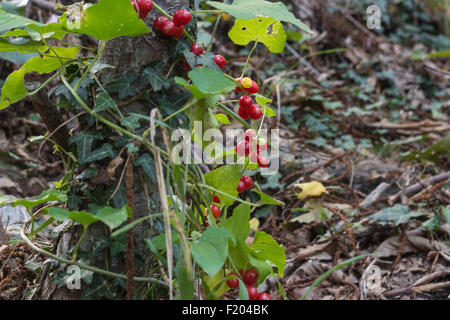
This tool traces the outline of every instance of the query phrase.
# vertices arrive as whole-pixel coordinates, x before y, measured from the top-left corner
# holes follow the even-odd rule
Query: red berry
[[[258,300],[272,300],[272,297],[268,294],[264,292],[262,292],[258,294],[257,299]]]
[[[216,55],[214,59],[214,61],[218,66],[221,70],[222,69],[224,68],[226,64],[226,60],[223,56],[219,55]]]
[[[131,2],[133,5],[133,6],[137,13],[138,12],[140,20],[141,19],[145,19],[150,11],[152,10],[153,6],[153,1],[151,0],[135,0],[137,1],[131,0]],[[137,3],[137,7],[136,5]]]
[[[252,188],[253,184],[253,181],[251,177],[247,176],[243,176],[241,179],[241,181],[243,181],[245,185],[246,189],[247,190],[251,188]]]
[[[259,87],[257,83],[253,80],[252,81],[252,85],[251,87],[246,89],[245,87],[244,90],[250,94],[255,94],[259,91]]]
[[[171,20],[165,16],[160,16],[156,18],[154,22],[154,27],[159,30],[162,30],[162,26],[168,21]]]
[[[191,68],[188,62],[186,61],[184,61],[184,67],[189,70],[191,69]]]
[[[248,156],[250,153],[250,143],[249,143],[246,141],[241,141],[236,147],[236,151],[239,156]]]
[[[259,155],[258,154],[257,161],[258,165],[263,168],[268,167],[269,165],[269,161],[266,157]]]
[[[217,206],[213,205],[212,207],[211,205],[211,210],[214,217],[215,218],[217,219],[220,215],[220,208]]]
[[[191,21],[192,17],[191,13],[188,10],[184,9],[179,9],[178,11],[177,9],[173,15],[173,21],[178,25],[182,26],[186,25]]]
[[[196,56],[200,56],[201,54],[205,53],[205,52],[201,45],[197,43],[193,43],[191,48],[191,52],[193,52]]]
[[[214,195],[213,200],[214,203],[221,203],[221,202],[218,196],[216,195]]]
[[[162,25],[161,31],[167,36],[173,36],[175,33],[177,29],[177,27],[175,23],[171,20],[165,21]]]
[[[238,271],[240,275],[240,277],[242,277],[244,273],[244,270],[240,269]]]
[[[255,135],[255,130],[251,129],[249,129],[244,132],[245,141],[251,142],[251,140],[252,142]]]
[[[262,117],[262,113],[261,108],[257,105],[252,105],[248,110],[248,114],[251,119],[256,120],[260,119]]]
[[[233,288],[237,288],[239,285],[239,281],[238,277],[240,277],[235,273],[230,273],[229,276],[236,276],[228,280],[227,281],[228,286],[233,289]]]
[[[176,25],[176,28],[174,33],[173,36],[178,39],[182,37],[184,33],[184,27],[180,25]]]
[[[239,98],[239,106],[246,109],[250,108],[253,104],[253,100],[250,96],[246,95],[244,95]]]
[[[235,91],[236,92],[241,93],[242,91],[242,90],[241,86],[236,86]]]
[[[243,181],[239,181],[237,189],[238,194],[239,193],[241,193],[245,191],[246,187],[245,183]]]
[[[245,271],[243,275],[243,282],[247,285],[252,285],[256,283],[258,277],[258,273],[256,269],[250,269],[246,271]]]
[[[239,107],[238,110],[238,115],[244,120],[250,119],[249,118],[249,117],[247,109],[243,108],[244,107]]]
[[[209,223],[206,219],[205,225],[208,227],[209,227]]]
[[[247,286],[246,289],[247,287],[248,295],[250,300],[257,300],[258,296],[258,292],[256,287],[252,286]]]

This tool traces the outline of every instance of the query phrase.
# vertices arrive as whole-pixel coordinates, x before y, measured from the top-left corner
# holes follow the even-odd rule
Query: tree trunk
[[[136,37],[122,37],[114,39],[108,42],[104,51],[99,60],[100,62],[114,66],[114,69],[104,69],[101,74],[101,81],[106,82],[119,77],[124,71],[136,75],[142,74],[142,70],[151,63],[169,56],[169,51],[166,38],[156,31]],[[149,214],[149,206],[153,213],[160,212],[158,188],[156,184],[146,180],[146,189],[143,185],[142,171],[134,169],[134,218],[137,219]],[[135,248],[140,251],[148,253],[144,262],[144,266],[135,271],[135,276],[148,276],[148,267],[152,258],[149,252],[145,247],[144,239],[162,231],[155,229],[155,225],[146,220],[135,227],[134,232]],[[70,290],[65,287],[58,288],[48,275],[45,280],[42,295],[42,299],[77,299],[80,295],[80,290]],[[179,8],[189,8],[190,0],[159,0],[157,4],[171,14]],[[80,235],[80,230],[72,230],[62,235],[58,248],[62,250],[73,247]],[[86,251],[92,250],[90,240],[94,235],[105,234],[105,226],[101,224],[94,224],[89,227],[89,233],[80,248]],[[125,114],[129,112],[137,113],[149,116],[151,107],[148,103],[137,101],[120,110]],[[110,271],[125,274],[125,264],[123,258],[110,260]],[[155,18],[161,14],[154,8],[144,22],[150,27]],[[104,269],[105,263],[103,255],[98,255],[95,260],[95,265]],[[124,169],[125,161],[116,171],[116,178],[114,185],[119,181],[119,177]],[[121,184],[125,185],[125,176]],[[144,194],[147,189],[149,194]],[[170,67],[166,66],[166,70]]]

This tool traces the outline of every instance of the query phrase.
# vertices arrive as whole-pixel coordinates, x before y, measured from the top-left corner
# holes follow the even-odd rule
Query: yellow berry
[[[246,77],[241,80],[241,85],[242,87],[247,89],[251,87],[252,85],[252,79],[248,77]]]

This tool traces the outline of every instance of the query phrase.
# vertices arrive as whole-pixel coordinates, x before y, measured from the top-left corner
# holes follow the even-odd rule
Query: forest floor
[[[259,229],[268,233],[285,246],[287,263],[281,283],[289,299],[299,299],[320,275],[349,259],[365,254],[375,254],[334,272],[308,295],[307,299],[450,299],[450,60],[446,58],[425,58],[429,53],[449,48],[450,38],[443,35],[439,22],[427,8],[418,5],[416,15],[404,9],[410,1],[388,7],[391,19],[382,18],[383,31],[367,30],[364,14],[356,9],[322,6],[320,1],[296,0],[293,6],[294,13],[309,24],[317,34],[308,40],[292,28],[288,28],[288,46],[283,55],[269,54],[262,46],[252,58],[250,70],[261,84],[263,94],[273,99],[273,109],[280,111],[278,117],[268,124],[270,128],[279,128],[281,139],[281,172],[270,177],[254,176],[264,191],[285,202],[285,206],[265,206],[252,213],[259,223]],[[0,112],[0,194],[22,197],[37,196],[64,175],[63,164],[50,143],[41,145],[26,138],[46,134],[46,128],[27,101]],[[40,260],[25,244],[10,248],[0,247],[0,299],[21,299],[27,296],[34,280],[33,262]],[[222,39],[214,51],[232,59],[226,68],[231,75],[239,71],[246,59],[247,50],[231,51],[226,33],[231,25],[231,20],[219,33]],[[301,197],[301,185],[313,181],[321,182],[328,191],[320,197]],[[276,280],[271,279],[263,285],[278,299],[282,299]],[[2,78],[13,65],[0,61]],[[236,292],[230,291],[225,298],[236,298]],[[202,26],[206,32],[212,27],[206,23]]]

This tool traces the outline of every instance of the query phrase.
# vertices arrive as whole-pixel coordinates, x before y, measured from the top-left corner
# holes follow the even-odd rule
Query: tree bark
[[[143,69],[152,62],[166,58],[169,54],[167,43],[167,38],[156,32],[135,37],[121,37],[108,41],[105,49],[98,62],[113,65],[115,69],[104,69],[101,73],[101,81],[105,82],[117,78],[125,71],[137,75],[141,74]],[[135,170],[133,187],[134,191],[134,218],[138,219],[149,214],[149,206],[153,213],[159,212],[159,197],[157,185],[147,180],[145,189],[143,185],[142,172]],[[162,231],[155,229],[155,225],[147,220],[134,228],[134,238],[136,249],[142,252],[149,252],[143,240]],[[171,14],[177,9],[189,7],[190,0],[159,0],[157,4]],[[79,292],[75,293],[73,290],[69,290],[65,287],[55,289],[45,296],[45,299],[73,299],[79,297]],[[152,107],[147,103],[137,101],[120,110],[125,114],[130,111],[148,116]],[[87,251],[91,249],[89,240],[96,234],[105,234],[104,225],[95,224],[90,226],[90,231],[80,248]],[[112,259],[110,267],[111,271],[125,274],[125,262],[121,259]],[[148,276],[148,266],[152,258],[150,254],[146,257],[145,266],[136,272],[135,276],[141,275]],[[155,18],[161,14],[154,8],[145,20],[147,25],[151,26]],[[73,246],[80,233],[71,229],[71,236],[70,245]],[[95,258],[95,266],[104,267],[103,255]],[[119,176],[124,168],[125,162],[116,171]],[[144,194],[146,190],[150,191],[148,195]],[[63,234],[63,238],[68,236]],[[118,177],[115,181],[119,181]]]

